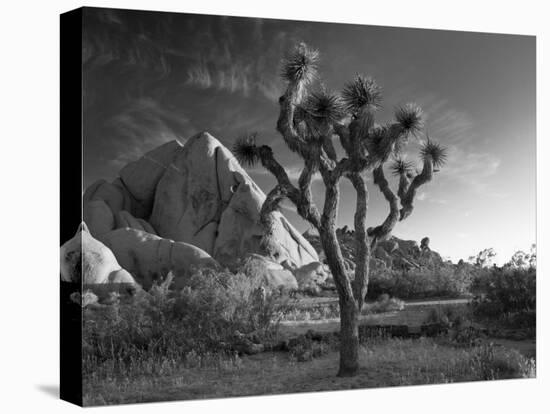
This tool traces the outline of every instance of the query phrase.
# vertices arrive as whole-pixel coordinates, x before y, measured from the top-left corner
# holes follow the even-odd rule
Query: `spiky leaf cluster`
[[[302,105],[303,111],[316,121],[332,123],[340,121],[345,115],[345,109],[342,101],[340,97],[334,94],[323,91],[310,93]]]
[[[258,148],[256,145],[256,133],[251,134],[247,134],[240,137],[236,140],[232,148],[233,153],[241,165],[253,167],[259,160]]]
[[[368,153],[376,162],[381,163],[385,162],[389,158],[393,151],[393,146],[388,137],[388,133],[389,129],[385,126],[381,126],[372,130],[364,141],[364,144],[366,148]]]
[[[319,53],[317,50],[310,48],[305,44],[301,43],[292,51],[287,55],[283,61],[281,76],[285,80],[289,82],[299,82],[306,85],[312,82],[317,77],[317,66],[319,59]]]
[[[352,120],[349,125],[349,132],[352,139],[368,140],[371,133],[375,125],[375,120],[374,111],[362,111],[361,115]]]
[[[448,154],[447,153],[447,149],[440,144],[436,142],[432,141],[428,139],[422,146],[420,150],[420,155],[423,161],[431,160],[434,167],[438,168],[442,166],[446,163]]]
[[[391,170],[394,175],[399,176],[404,175],[408,176],[412,173],[414,168],[414,164],[401,158],[399,158],[394,161],[390,167]]]
[[[381,106],[382,98],[382,93],[381,89],[377,84],[374,79],[360,75],[357,75],[353,81],[346,84],[342,93],[342,96],[345,104],[348,111],[355,114],[361,110],[364,106],[368,105],[377,108]]]
[[[414,103],[408,103],[404,105],[397,108],[395,112],[395,118],[399,124],[407,134],[417,135],[422,129],[424,125],[423,116],[423,112],[420,106]]]

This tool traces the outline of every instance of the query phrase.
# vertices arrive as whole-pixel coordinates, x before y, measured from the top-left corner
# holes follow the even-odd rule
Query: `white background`
[[[18,1],[3,1],[1,14],[0,115],[1,156],[0,217],[0,275],[2,282],[0,286],[0,411],[5,412],[72,412],[79,409],[57,399],[59,366],[58,348],[59,150],[59,22],[59,13],[84,5],[78,1]],[[548,307],[541,299],[547,297],[548,241],[548,197],[549,155],[548,100],[549,48],[548,11],[544,9],[545,1],[421,1],[417,0],[359,1],[338,0],[322,6],[320,1],[279,0],[275,2],[206,0],[190,3],[178,1],[129,1],[89,1],[85,5],[325,21],[537,35],[537,132],[539,289],[537,379],[453,385],[426,386],[280,396],[122,406],[107,409],[122,413],[199,411],[204,412],[359,412],[412,412],[477,413],[482,411],[513,413],[548,412],[550,387],[547,355]]]

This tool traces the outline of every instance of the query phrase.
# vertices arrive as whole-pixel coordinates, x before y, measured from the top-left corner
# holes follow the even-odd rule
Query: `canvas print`
[[[69,141],[81,146],[81,170],[62,170],[62,178],[76,178],[78,220],[71,223],[70,236],[61,240],[62,330],[62,362],[71,359],[72,378],[62,369],[62,391],[73,387],[82,406],[262,395],[536,377],[535,37],[528,36],[130,10],[82,8],[72,28],[78,54],[74,69],[62,69],[62,77],[77,76],[82,87],[62,90],[62,122],[81,127]],[[62,45],[70,39],[63,27],[62,17]],[[76,107],[74,117],[63,116]],[[79,157],[62,155],[62,161]]]

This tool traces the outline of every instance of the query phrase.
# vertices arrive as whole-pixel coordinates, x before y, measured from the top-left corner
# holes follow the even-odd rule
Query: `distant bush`
[[[393,298],[386,294],[381,294],[374,303],[366,303],[364,313],[373,313],[371,314],[379,313],[395,311],[403,310],[405,305],[404,301],[397,298]]]
[[[260,288],[260,279],[243,275],[211,271],[203,271],[191,277],[186,286],[178,293],[171,291],[167,283],[153,287],[149,293],[141,292],[132,303],[115,305],[100,311],[96,309],[85,309],[83,338],[84,348],[84,371],[91,375],[100,365],[109,373],[147,370],[146,364],[158,369],[167,369],[167,365],[185,364],[186,359],[195,359],[218,352],[233,353],[232,341],[247,336],[253,336],[258,343],[274,335],[284,302],[277,291],[267,292]]]
[[[291,306],[297,302],[287,302],[289,303],[284,312],[282,319],[286,321],[309,321],[336,318],[340,318],[340,310],[337,302],[329,303],[314,304],[307,307]],[[397,298],[392,298],[386,294],[382,294],[376,301],[365,303],[361,313],[366,314],[374,314],[402,310],[405,305],[403,301]]]
[[[451,266],[443,265],[433,269],[429,268],[413,269],[404,271],[381,269],[372,271],[369,280],[368,297],[373,300],[382,294],[386,294],[403,299],[412,299],[436,297],[457,297],[469,293],[473,276],[469,268],[465,266]]]
[[[470,321],[471,321],[471,313],[468,307],[457,305],[447,305],[441,306],[432,307],[424,323],[429,324],[438,324],[445,328],[454,328],[462,326]]]
[[[473,302],[474,314],[479,318],[491,319],[513,327],[534,327],[536,320],[535,316],[536,308],[536,269],[532,267],[523,269],[510,267],[500,268],[495,267],[474,280],[474,288],[477,293]]]

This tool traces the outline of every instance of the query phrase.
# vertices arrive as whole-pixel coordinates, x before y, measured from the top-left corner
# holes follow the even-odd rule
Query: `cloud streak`
[[[188,119],[176,113],[162,108],[159,103],[150,98],[143,98],[128,103],[122,110],[107,118],[100,132],[114,138],[114,148],[113,155],[109,162],[113,166],[119,168],[128,162],[137,159],[145,152],[169,141],[177,140],[183,143],[193,130],[193,128]]]
[[[501,160],[493,154],[485,152],[468,152],[457,146],[449,146],[449,159],[447,165],[442,168],[438,178],[443,178],[447,180],[457,181],[469,187],[478,193],[486,192],[489,186],[489,179],[497,174],[501,165]]]

